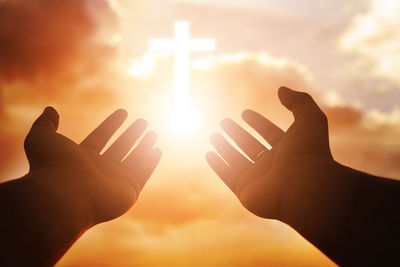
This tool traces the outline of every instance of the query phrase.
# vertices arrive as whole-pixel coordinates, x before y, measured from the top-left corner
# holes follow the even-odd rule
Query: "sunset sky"
[[[293,120],[291,114],[278,102],[277,89],[282,85],[311,93],[329,117],[331,149],[336,160],[351,167],[385,177],[400,178],[400,31],[400,2],[393,0],[300,0],[263,1],[259,0],[46,0],[0,0],[0,180],[4,181],[23,176],[29,170],[23,149],[23,140],[33,121],[47,105],[53,105],[61,115],[59,132],[79,143],[108,114],[120,107],[129,110],[129,123],[140,117],[147,119],[150,128],[158,133],[163,155],[161,162],[131,210],[120,218],[90,229],[65,255],[57,266],[335,266],[331,261],[288,226],[277,221],[261,219],[247,212],[207,165],[203,155],[210,149],[209,136],[215,131],[220,131],[219,121],[226,116],[240,120],[240,112],[248,107],[262,113],[285,130]],[[167,53],[149,53],[148,38],[172,38],[174,21],[189,21],[193,38],[214,38],[218,46],[215,52],[195,53],[191,54],[191,109],[194,128],[184,136],[178,136],[172,131],[173,85],[173,56]]]

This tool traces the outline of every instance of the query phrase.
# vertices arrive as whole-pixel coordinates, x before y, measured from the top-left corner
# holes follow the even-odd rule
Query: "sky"
[[[291,228],[277,221],[261,219],[247,212],[207,165],[203,156],[210,148],[209,135],[220,130],[219,121],[226,116],[236,119],[246,128],[240,117],[241,111],[249,107],[262,113],[285,130],[293,120],[292,115],[279,104],[276,91],[282,85],[308,92],[313,96],[328,116],[331,148],[335,159],[341,163],[366,172],[395,179],[400,177],[400,79],[396,71],[400,66],[400,2],[392,0],[357,0],[351,1],[301,0],[265,1],[257,0],[219,1],[179,0],[0,0],[0,146],[0,180],[5,181],[23,176],[29,170],[23,149],[23,141],[33,121],[47,105],[53,105],[61,115],[59,132],[79,143],[107,114],[120,107],[128,109],[130,122],[140,117],[147,119],[151,128],[158,133],[163,154],[162,161],[132,209],[122,217],[89,230],[65,255],[57,266],[329,266],[335,266],[332,262]],[[191,59],[191,109],[194,129],[185,136],[174,135],[171,124],[173,104],[173,56],[165,53],[150,53],[147,46],[149,38],[172,38],[174,21],[189,21],[193,38],[214,38],[218,46],[215,52],[193,53]]]

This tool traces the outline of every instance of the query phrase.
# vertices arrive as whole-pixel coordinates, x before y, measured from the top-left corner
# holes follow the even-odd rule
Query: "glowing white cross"
[[[149,48],[151,51],[170,52],[174,52],[174,78],[175,88],[174,105],[175,127],[176,131],[182,131],[186,130],[186,125],[191,122],[188,116],[189,108],[190,76],[190,51],[214,51],[216,46],[214,39],[190,39],[189,27],[189,23],[181,21],[179,22],[175,22],[174,35],[174,39],[149,39]]]

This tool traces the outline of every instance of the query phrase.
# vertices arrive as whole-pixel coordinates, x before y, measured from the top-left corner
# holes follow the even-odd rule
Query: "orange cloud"
[[[61,67],[70,64],[76,60],[80,53],[81,45],[81,41],[85,39],[92,33],[95,28],[95,24],[90,18],[82,5],[83,1],[54,1],[42,0],[40,1],[3,1],[0,5],[0,15],[1,19],[0,28],[0,72],[3,80],[27,79],[36,78],[38,74],[43,77],[53,76],[53,74],[59,71]]]
[[[87,79],[105,69],[104,61],[108,59],[114,52],[114,48],[107,44],[96,41],[96,37],[100,32],[99,21],[107,21],[110,27],[115,16],[105,0],[86,1],[82,0],[38,0],[32,1],[28,0],[10,1],[0,1],[0,81],[3,86],[2,91],[13,91],[13,101],[26,97],[31,99],[47,99],[64,98],[67,92],[72,91],[74,85]],[[7,96],[12,93],[7,92],[1,101],[8,101]]]

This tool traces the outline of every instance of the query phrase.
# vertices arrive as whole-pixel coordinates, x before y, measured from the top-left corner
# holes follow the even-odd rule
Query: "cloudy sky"
[[[400,2],[392,0],[360,0],[348,1],[304,0],[300,1],[222,0],[137,0],[0,0],[0,146],[0,176],[3,181],[22,176],[28,169],[22,146],[24,138],[32,122],[46,105],[54,105],[61,115],[60,132],[78,142],[109,113],[120,107],[128,109],[131,122],[140,117],[147,119],[151,128],[157,131],[164,154],[161,163],[133,208],[119,219],[96,227],[85,234],[60,262],[59,266],[248,266],[334,266],[332,262],[289,227],[279,222],[257,218],[247,212],[206,164],[203,154],[211,148],[207,137],[219,127],[219,120],[227,116],[238,119],[243,108],[252,108],[265,115],[286,130],[293,118],[277,101],[277,88],[282,85],[311,93],[329,117],[332,152],[339,162],[377,175],[400,178],[400,77],[396,74],[400,64]],[[174,135],[170,125],[173,100],[173,57],[168,54],[148,52],[148,38],[170,38],[173,34],[173,22],[179,20],[190,21],[192,38],[216,38],[217,51],[209,53],[193,53],[191,71],[191,107],[194,130],[184,137]]]

